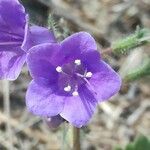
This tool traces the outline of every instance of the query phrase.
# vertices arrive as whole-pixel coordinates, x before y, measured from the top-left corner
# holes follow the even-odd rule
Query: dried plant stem
[[[80,129],[75,127],[73,127],[73,150],[81,150],[80,143]]]
[[[3,80],[3,93],[4,107],[4,112],[6,116],[8,119],[9,121],[11,117],[10,116],[10,102],[9,87],[9,81],[5,80]],[[13,139],[11,127],[10,122],[7,122],[6,125],[7,137],[9,138],[10,150],[14,149],[13,148],[13,144],[12,139]]]

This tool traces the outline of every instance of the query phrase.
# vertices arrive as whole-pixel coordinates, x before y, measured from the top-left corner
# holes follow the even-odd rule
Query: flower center
[[[81,61],[80,59],[76,59],[76,60],[70,63],[62,65],[63,66],[58,66],[57,65],[56,70],[59,74],[58,83],[59,89],[68,94],[71,94],[73,96],[77,96],[79,95],[78,91],[79,87],[80,86],[87,83],[88,81],[92,76],[93,75],[92,72],[87,71],[87,69]]]

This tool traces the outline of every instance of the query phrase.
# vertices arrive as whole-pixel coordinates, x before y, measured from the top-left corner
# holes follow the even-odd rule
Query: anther
[[[79,95],[77,91],[75,91],[71,94],[74,96],[78,96]]]
[[[93,73],[92,75],[92,72],[87,72],[85,76],[85,77],[89,78],[92,77]]]
[[[58,66],[56,67],[56,71],[60,73],[61,71],[62,73],[62,67]]]
[[[71,86],[68,85],[67,87],[64,87],[64,91],[69,92],[71,91]]]
[[[81,60],[77,59],[73,62],[77,65],[81,65]]]

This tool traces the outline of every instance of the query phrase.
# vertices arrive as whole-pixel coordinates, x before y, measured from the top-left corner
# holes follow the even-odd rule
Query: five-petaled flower
[[[18,0],[0,0],[0,79],[3,79],[14,80],[17,78],[26,59],[26,54],[31,47],[38,44],[55,42],[55,39],[52,32],[49,32],[48,29],[42,27],[36,26],[29,27],[28,20],[28,16],[25,12],[25,11],[24,7],[20,4]]]
[[[57,124],[59,118],[63,118],[72,124],[77,127],[81,127],[87,124],[91,117],[98,103],[108,99],[120,90],[121,80],[118,74],[107,64],[102,60],[96,46],[95,40],[91,36],[91,35],[85,32],[80,32],[74,34],[66,39],[60,43],[54,44],[42,44],[31,48],[30,52],[27,56],[27,62],[29,69],[31,75],[33,79],[30,84],[27,91],[26,100],[26,104],[28,108],[33,114],[48,118],[52,118]]]

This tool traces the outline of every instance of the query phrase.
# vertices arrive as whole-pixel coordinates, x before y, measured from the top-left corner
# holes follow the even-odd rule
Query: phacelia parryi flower
[[[100,54],[97,50],[96,42],[91,35],[85,32],[80,32],[74,34],[66,39],[60,43],[50,44],[42,44],[31,48],[30,52],[27,57],[27,62],[29,69],[31,75],[33,79],[30,84],[27,91],[26,100],[26,104],[28,108],[33,114],[41,116],[48,119],[50,126],[54,126],[54,121],[57,125],[66,120],[77,127],[81,127],[87,124],[91,117],[98,103],[108,99],[113,95],[119,91],[121,83],[121,80],[118,74],[107,64],[100,58]]]
[[[17,78],[26,59],[26,54],[31,47],[38,44],[55,42],[55,39],[52,32],[49,32],[48,29],[42,27],[36,26],[29,27],[28,20],[28,16],[25,12],[25,10],[23,6],[17,1],[19,0],[0,0],[0,79],[6,79],[13,80]]]

